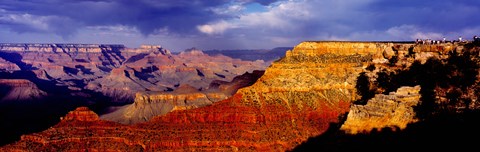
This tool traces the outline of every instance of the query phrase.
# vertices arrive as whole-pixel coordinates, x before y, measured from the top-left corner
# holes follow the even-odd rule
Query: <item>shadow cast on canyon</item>
[[[31,71],[25,70],[27,71],[4,72],[0,72],[0,79],[24,79],[32,82],[41,90],[47,92],[48,95],[37,98],[24,100],[4,101],[0,102],[0,146],[19,140],[21,135],[28,134],[45,130],[59,122],[62,116],[80,106],[87,106],[94,110],[99,112],[106,107],[111,106],[110,98],[99,93],[87,90],[77,91],[70,90],[65,86],[59,86],[53,81],[40,79]],[[0,99],[4,97],[12,88],[8,86],[0,86]]]
[[[480,126],[477,122],[480,115],[480,111],[472,111],[460,114],[442,114],[430,119],[420,122],[408,125],[404,130],[385,128],[378,131],[376,130],[369,133],[362,133],[355,135],[349,135],[339,130],[339,124],[331,124],[329,129],[325,134],[310,138],[306,141],[292,150],[301,152],[310,151],[400,151],[425,150],[432,151],[439,150],[443,151],[448,150],[453,150],[457,151],[468,150],[475,146],[477,142],[476,138],[480,135],[480,131],[478,129]]]

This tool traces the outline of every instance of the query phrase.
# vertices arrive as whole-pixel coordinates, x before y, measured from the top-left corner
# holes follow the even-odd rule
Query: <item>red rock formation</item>
[[[42,132],[28,135],[23,135],[17,145],[8,145],[0,149],[0,151],[139,151],[143,149],[142,144],[135,141],[128,136],[133,136],[136,134],[131,131],[130,127],[111,122],[99,120],[97,115],[86,107],[80,107],[75,110],[70,112],[62,119],[60,123]]]
[[[61,118],[62,120],[69,121],[95,121],[99,120],[99,116],[88,108],[86,107],[79,107],[73,111],[69,112],[65,117]]]

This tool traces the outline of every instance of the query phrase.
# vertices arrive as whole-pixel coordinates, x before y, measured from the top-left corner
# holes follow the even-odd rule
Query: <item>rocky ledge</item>
[[[375,95],[375,97],[369,100],[366,105],[352,105],[348,114],[346,120],[340,129],[348,133],[352,134],[363,133],[367,133],[375,129],[379,131],[384,128],[389,127],[393,129],[405,129],[409,123],[417,122],[416,113],[415,114],[413,107],[419,104],[421,95],[419,94],[420,86],[413,87],[403,87],[399,88],[396,92],[392,92],[388,95],[380,94]]]

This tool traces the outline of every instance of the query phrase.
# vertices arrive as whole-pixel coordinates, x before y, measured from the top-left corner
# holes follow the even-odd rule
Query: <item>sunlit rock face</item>
[[[34,148],[49,150],[60,147],[66,149],[77,149],[81,145],[83,149],[108,149],[112,145],[131,150],[158,151],[162,150],[169,151],[280,151],[290,150],[310,137],[317,136],[325,132],[331,123],[338,122],[338,117],[349,111],[352,102],[362,98],[358,93],[357,84],[359,75],[372,63],[380,66],[390,64],[396,68],[403,68],[403,64],[412,63],[411,57],[401,58],[395,62],[390,62],[394,56],[411,56],[411,52],[420,53],[412,59],[421,61],[429,56],[437,56],[442,57],[442,51],[449,51],[455,47],[448,44],[442,45],[419,46],[431,51],[417,50],[415,44],[377,42],[303,42],[287,53],[285,57],[275,62],[267,69],[262,77],[253,85],[239,90],[230,98],[207,106],[194,109],[176,110],[161,116],[157,116],[146,122],[128,126],[104,122],[84,123],[82,129],[77,129],[74,122],[63,121],[52,129],[34,135],[41,139],[61,138],[61,141],[69,141],[70,147],[52,142],[44,142],[40,140],[24,139],[2,148],[10,150],[28,150]],[[390,95],[378,95],[367,102],[365,106],[353,105],[345,126],[353,132],[359,132],[379,127],[401,127],[414,118],[408,106],[417,104],[419,87],[402,87]],[[379,122],[374,126],[365,125],[361,120]],[[366,113],[374,113],[379,116],[364,116]],[[61,129],[55,134],[50,130]],[[74,140],[82,137],[82,141]],[[194,55],[201,55],[198,51]],[[165,95],[157,98],[166,98]]]
[[[380,130],[384,128],[390,127],[394,129],[405,129],[409,123],[412,123],[418,121],[416,117],[415,118],[416,113],[414,111],[413,107],[419,104],[421,95],[419,94],[420,86],[416,86],[414,87],[403,87],[399,88],[396,92],[392,92],[388,95],[380,94],[375,95],[375,97],[369,100],[366,105],[352,105],[349,112],[346,120],[340,129],[345,131],[350,134],[363,133],[367,133],[375,129]]]
[[[88,108],[86,107],[78,107],[73,111],[69,112],[66,116],[61,118],[61,120],[66,121],[97,121],[99,120],[99,116]]]

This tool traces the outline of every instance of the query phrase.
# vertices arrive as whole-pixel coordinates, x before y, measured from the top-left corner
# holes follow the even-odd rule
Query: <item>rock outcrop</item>
[[[61,118],[61,120],[66,121],[97,121],[99,120],[99,116],[96,113],[92,111],[87,107],[78,107],[73,111],[69,112],[66,116]]]
[[[19,66],[15,64],[5,60],[2,58],[0,58],[0,71],[14,71],[21,70]]]
[[[419,104],[421,95],[419,94],[420,86],[413,87],[403,87],[399,88],[396,92],[392,92],[388,95],[380,94],[375,95],[375,97],[369,100],[366,105],[352,105],[348,114],[346,120],[340,129],[348,133],[352,134],[363,133],[367,133],[375,129],[379,131],[384,128],[401,129],[405,129],[409,123],[413,123],[417,121],[416,114],[414,111],[413,107]]]
[[[112,122],[100,120],[97,115],[86,107],[80,107],[75,110],[70,112],[56,125],[42,132],[28,135],[21,135],[21,142],[15,145],[8,145],[1,148],[1,151],[12,151],[24,149],[23,147],[29,147],[27,151],[140,151],[143,149],[141,143],[137,143],[127,138],[129,136],[134,136],[135,133],[130,131],[130,127]]]

